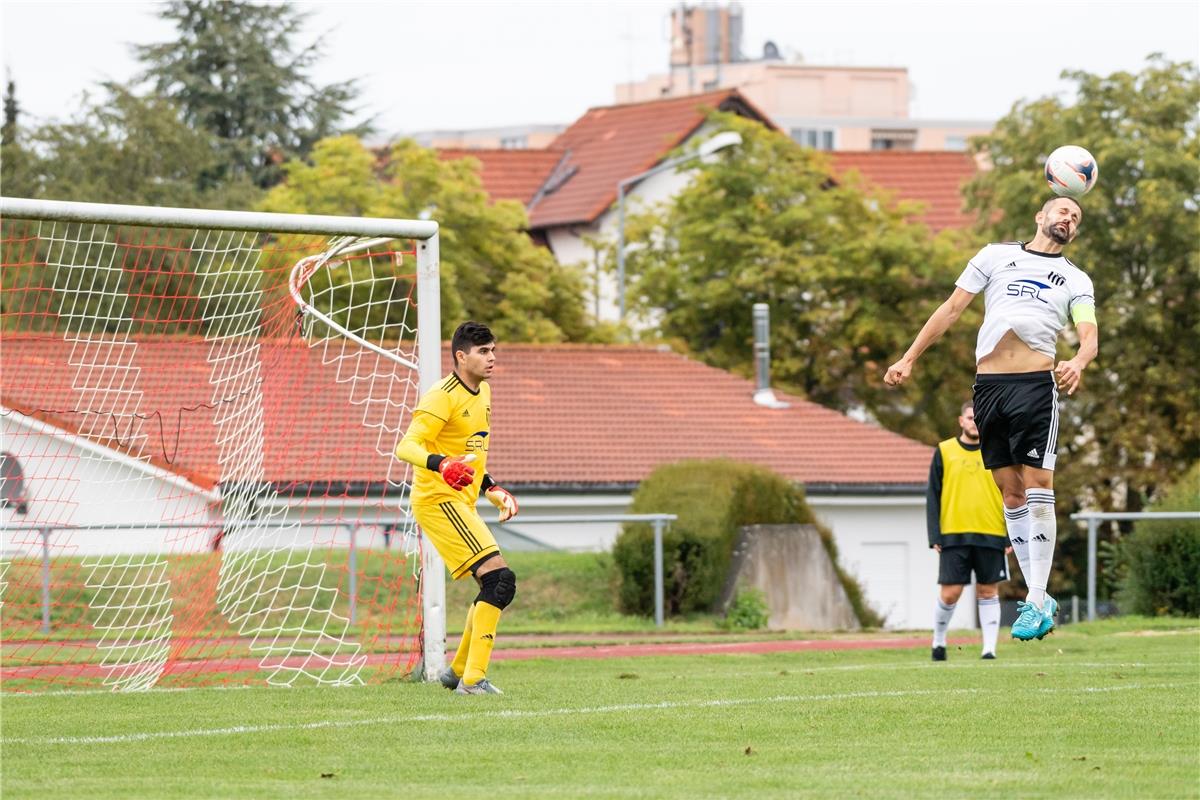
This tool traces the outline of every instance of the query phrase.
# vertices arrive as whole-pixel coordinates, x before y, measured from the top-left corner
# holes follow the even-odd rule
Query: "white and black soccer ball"
[[[1096,185],[1099,175],[1099,164],[1089,151],[1082,147],[1073,145],[1067,145],[1056,148],[1045,161],[1045,178],[1051,189],[1058,195],[1076,198],[1081,197],[1088,192]]]

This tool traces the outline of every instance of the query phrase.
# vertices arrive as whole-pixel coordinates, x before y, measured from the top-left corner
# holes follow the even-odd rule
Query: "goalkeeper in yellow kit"
[[[505,561],[491,533],[474,508],[480,492],[499,509],[501,523],[515,516],[519,507],[511,494],[499,487],[486,471],[491,415],[489,378],[495,365],[495,338],[485,325],[470,321],[459,326],[452,337],[453,371],[422,397],[409,427],[396,451],[397,457],[413,465],[415,474],[411,498],[414,516],[447,565],[456,580],[472,574],[481,589],[468,611],[464,631],[452,664],[440,673],[441,683],[461,694],[502,694],[486,677],[499,619],[516,594],[516,577]]]

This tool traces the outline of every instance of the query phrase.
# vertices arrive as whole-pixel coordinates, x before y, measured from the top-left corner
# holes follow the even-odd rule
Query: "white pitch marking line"
[[[448,722],[494,718],[519,719],[694,708],[703,708],[769,704],[943,695],[1009,693],[1011,689],[962,688],[945,690],[912,690],[872,691],[807,695],[783,695],[764,698],[720,699],[701,701],[677,701],[537,710],[498,710],[459,714],[437,713],[344,721],[324,720],[307,723],[235,726],[222,728],[151,732],[107,736],[7,738],[5,744],[47,745],[118,744],[159,740],[324,729],[336,729],[421,722]],[[1129,684],[1106,687],[1083,687],[1075,689],[1039,688],[1034,691],[1060,693],[1066,692],[1095,693],[1148,689],[1193,687],[1191,683],[1165,683],[1161,684]]]

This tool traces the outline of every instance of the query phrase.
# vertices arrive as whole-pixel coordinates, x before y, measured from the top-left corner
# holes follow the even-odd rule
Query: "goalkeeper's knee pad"
[[[479,577],[482,589],[476,600],[481,600],[502,610],[508,606],[514,599],[516,591],[516,577],[514,572],[506,566],[486,573]]]

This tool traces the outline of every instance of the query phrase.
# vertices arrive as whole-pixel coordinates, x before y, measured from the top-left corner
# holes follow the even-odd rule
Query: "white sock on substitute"
[[[946,647],[947,633],[950,621],[954,613],[957,604],[945,605],[939,597],[936,602],[934,618],[933,639],[933,647]]]
[[[982,649],[983,654],[995,654],[1000,624],[1001,611],[999,597],[987,598],[989,599],[979,598],[977,604],[983,642]]]
[[[1018,508],[1010,509],[1006,507],[1004,511],[1005,521],[1010,543],[1017,558],[1023,577],[1028,584],[1030,571],[1029,554],[1030,518],[1028,505],[1023,505]]]
[[[1044,604],[1056,538],[1056,520],[1055,497],[1053,490],[1045,489],[1026,489],[1026,495],[1030,518],[1029,529],[1029,573],[1025,576],[1029,591],[1027,601],[1035,603],[1039,608]]]

